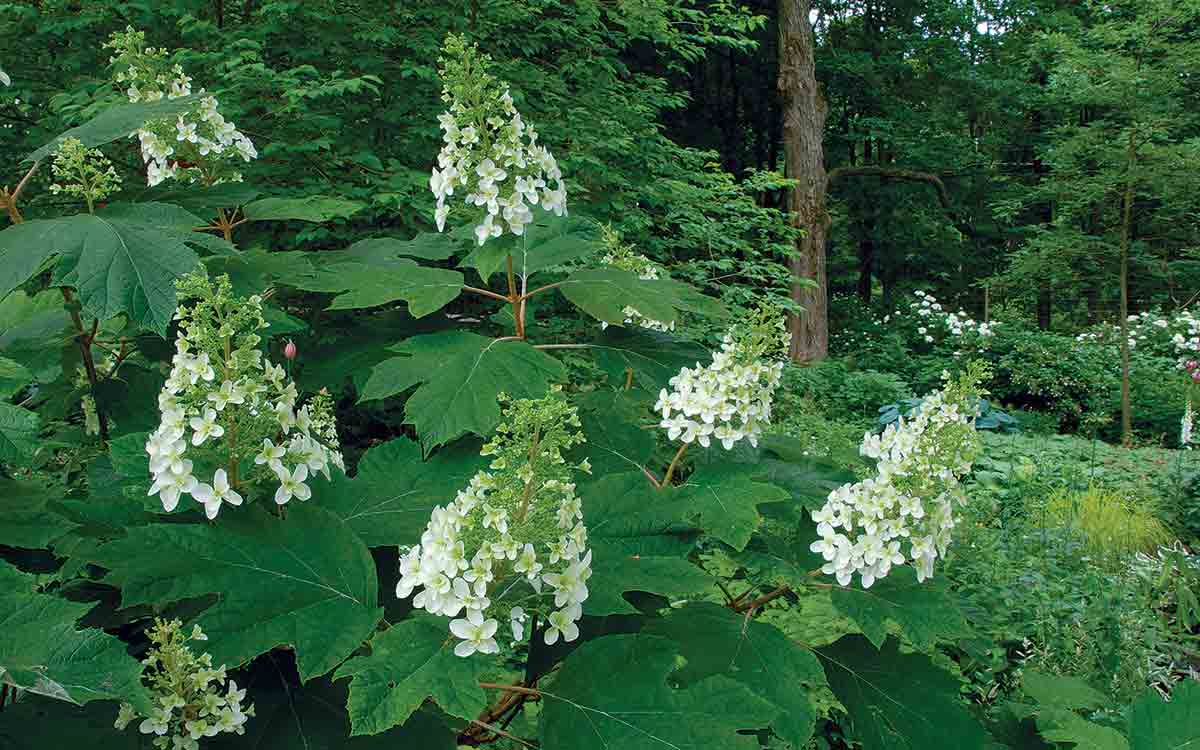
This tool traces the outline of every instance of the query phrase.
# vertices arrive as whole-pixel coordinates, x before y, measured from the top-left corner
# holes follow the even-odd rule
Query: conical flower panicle
[[[202,504],[209,519],[216,517],[223,505],[241,505],[244,499],[238,490],[261,482],[275,487],[273,500],[281,506],[294,498],[306,501],[312,494],[305,481],[318,472],[330,477],[330,464],[344,471],[330,396],[323,392],[301,407],[297,388],[281,367],[266,360],[258,348],[261,338],[257,333],[268,325],[262,316],[262,298],[256,295],[247,299],[233,296],[228,276],[221,276],[214,283],[202,275],[189,275],[178,281],[180,299],[196,298],[191,306],[181,305],[175,315],[180,323],[172,369],[158,397],[161,421],[146,443],[153,483],[149,495],[158,495],[166,511],[174,510],[182,496],[189,495]],[[209,482],[202,482],[194,473],[200,465],[217,466]],[[244,476],[237,476],[241,463],[253,456],[254,468]]]
[[[474,229],[478,246],[507,232],[520,236],[534,219],[533,209],[538,206],[559,216],[566,214],[566,191],[557,162],[548,149],[538,143],[538,132],[517,112],[507,85],[490,74],[491,58],[453,34],[445,40],[440,72],[444,84],[442,98],[449,107],[438,117],[444,140],[428,184],[437,202],[435,221],[441,232],[452,209],[446,200],[457,193],[461,202],[459,210],[481,219]]]
[[[666,430],[670,440],[685,443],[697,442],[707,448],[715,438],[727,451],[744,438],[756,447],[758,437],[770,422],[773,395],[782,377],[783,362],[774,358],[787,349],[788,337],[782,315],[770,308],[762,308],[753,321],[733,327],[724,337],[719,351],[714,353],[708,366],[684,367],[669,382],[673,390],[661,389],[655,408],[661,415],[660,427]]]
[[[926,397],[914,412],[887,427],[881,435],[865,434],[860,453],[877,461],[877,475],[859,482],[847,484],[830,493],[824,507],[811,513],[820,537],[810,548],[824,557],[823,573],[836,576],[839,583],[846,586],[857,573],[865,589],[888,574],[894,565],[913,563],[919,582],[932,576],[935,559],[945,556],[955,524],[954,505],[966,501],[958,480],[968,473],[980,448],[974,425],[985,371],[974,366],[955,381]]]
[[[207,185],[241,181],[242,175],[237,165],[257,158],[258,153],[251,140],[219,112],[217,99],[202,89],[198,92],[202,97],[198,105],[179,114],[173,119],[148,122],[136,132],[147,171],[147,183],[152,187],[168,179],[175,179]],[[104,45],[114,53],[109,62],[115,68],[114,81],[121,86],[132,103],[176,99],[193,94],[192,81],[180,65],[170,63],[167,49],[146,46],[144,33],[127,26],[126,32],[115,32]]]
[[[413,606],[452,619],[447,628],[460,640],[454,652],[460,656],[499,651],[499,641],[522,641],[528,621],[541,622],[545,643],[576,639],[592,567],[581,505],[571,478],[574,470],[591,471],[587,461],[571,466],[561,454],[584,441],[576,411],[556,390],[541,400],[509,400],[503,396],[504,418],[493,439],[484,446],[480,454],[493,457],[488,471],[479,471],[451,502],[435,508],[418,545],[401,550],[400,579],[395,592],[399,598],[413,597]]]

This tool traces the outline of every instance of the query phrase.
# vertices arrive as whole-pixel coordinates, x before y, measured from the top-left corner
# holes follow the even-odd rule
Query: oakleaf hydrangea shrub
[[[916,411],[888,426],[880,435],[865,434],[861,447],[862,455],[877,462],[875,475],[858,482],[846,484],[831,492],[824,506],[811,514],[821,537],[810,546],[827,561],[820,570],[847,586],[856,573],[865,589],[888,574],[894,565],[912,562],[920,582],[932,576],[935,559],[945,556],[956,521],[953,507],[967,500],[959,481],[968,473],[981,447],[973,424],[987,370],[973,366],[941,390],[926,397]]]
[[[253,142],[219,112],[217,99],[202,88],[197,93],[200,97],[198,104],[170,119],[148,122],[136,132],[147,171],[147,182],[152,187],[170,178],[206,186],[243,180],[238,164],[256,159],[258,154]],[[147,46],[144,32],[128,27],[125,31],[114,33],[104,46],[114,52],[109,61],[113,69],[113,80],[125,89],[129,101],[133,103],[176,99],[193,95],[192,80],[181,66],[170,62],[170,55],[166,49]]]
[[[161,421],[146,443],[153,480],[149,495],[158,495],[166,512],[174,510],[182,496],[189,495],[204,506],[207,517],[215,519],[224,505],[242,505],[245,492],[262,487],[273,489],[273,501],[281,507],[294,498],[304,501],[312,495],[307,482],[318,473],[330,478],[330,465],[344,471],[330,396],[323,391],[301,406],[298,390],[283,368],[262,356],[260,331],[266,328],[260,296],[238,297],[232,293],[230,280],[225,274],[214,280],[194,273],[177,281],[179,297],[193,302],[179,306],[176,316],[179,326],[172,368],[158,399]]]
[[[227,677],[225,665],[213,668],[211,654],[193,652],[190,642],[208,640],[198,624],[185,634],[181,621],[157,619],[148,633],[152,645],[142,662],[144,669],[143,681],[150,690],[155,706],[149,716],[140,715],[131,704],[121,703],[114,727],[120,731],[139,719],[138,732],[154,736],[152,743],[157,748],[176,750],[198,750],[200,740],[223,733],[244,735],[246,722],[254,715],[254,705],[242,706],[247,692]]]
[[[580,499],[575,495],[574,471],[591,472],[587,460],[571,466],[561,454],[584,441],[577,412],[556,389],[545,398],[512,400],[502,396],[503,420],[492,439],[481,449],[481,455],[493,457],[487,470],[478,472],[450,503],[436,507],[418,545],[402,550],[397,597],[412,597],[416,607],[450,619],[449,630],[459,640],[454,652],[461,657],[499,651],[499,642],[521,642],[528,624],[539,623],[546,644],[577,639],[592,561]]]
[[[684,367],[669,382],[672,390],[662,389],[654,407],[661,415],[660,427],[666,431],[669,439],[686,445],[696,442],[707,448],[715,438],[727,451],[744,438],[756,446],[760,434],[770,424],[773,395],[780,381],[784,363],[778,358],[787,349],[788,337],[783,316],[772,308],[762,307],[753,319],[730,329],[707,366]]]
[[[456,210],[477,221],[474,232],[479,246],[507,231],[521,237],[534,218],[533,209],[538,206],[561,217],[566,211],[566,191],[558,164],[548,149],[538,143],[538,135],[533,126],[525,122],[515,107],[507,84],[493,77],[491,58],[461,36],[447,36],[439,71],[444,83],[442,98],[449,108],[439,116],[444,142],[430,177],[430,187],[437,201],[435,220],[439,231],[443,231],[452,206],[446,202],[458,190],[461,202]]]

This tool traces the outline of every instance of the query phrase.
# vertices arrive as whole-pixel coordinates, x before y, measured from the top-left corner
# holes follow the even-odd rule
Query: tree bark
[[[824,164],[823,139],[827,105],[815,76],[815,41],[810,19],[812,0],[778,0],[779,77],[777,82],[782,107],[782,132],[786,176],[797,182],[789,192],[786,204],[792,225],[805,231],[789,264],[793,279],[791,297],[806,312],[791,315],[789,322],[791,334],[790,357],[796,361],[813,361],[825,358],[828,353],[828,319],[826,241],[830,218],[826,209],[827,177]]]

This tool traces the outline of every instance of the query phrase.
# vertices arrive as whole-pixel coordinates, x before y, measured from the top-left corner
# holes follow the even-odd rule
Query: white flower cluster
[[[147,183],[152,187],[168,179],[184,179],[209,185],[242,180],[242,174],[231,166],[240,158],[245,163],[257,158],[258,153],[251,140],[219,112],[217,99],[200,89],[202,97],[196,107],[178,115],[175,120],[148,123],[136,132],[147,169]],[[114,34],[106,46],[119,52],[109,62],[118,67],[113,79],[123,86],[127,84],[126,95],[131,103],[176,99],[193,94],[192,81],[180,65],[167,63],[167,50],[144,46],[145,34],[127,28],[126,32]]]
[[[566,214],[566,191],[558,164],[548,149],[539,144],[536,130],[524,121],[514,105],[507,86],[485,73],[491,60],[458,37],[448,37],[441,75],[445,81],[442,98],[450,107],[438,117],[444,142],[428,184],[437,201],[435,220],[439,231],[443,230],[451,208],[445,200],[458,190],[467,209],[478,213],[482,207],[482,219],[475,227],[475,238],[479,245],[508,231],[519,237],[534,219],[533,208],[539,206],[560,216]]]
[[[1194,411],[1190,399],[1188,400],[1181,422],[1180,443],[1183,448],[1190,449],[1192,443],[1194,420]]]
[[[1189,310],[1181,310],[1167,316],[1157,311],[1150,311],[1129,315],[1127,319],[1128,344],[1131,350],[1142,348],[1161,355],[1177,357],[1181,368],[1187,360],[1200,358],[1200,320]],[[1076,341],[1085,344],[1120,344],[1120,326],[1115,324],[1105,323],[1076,336]]]
[[[859,482],[846,484],[830,493],[824,506],[811,514],[821,537],[809,547],[826,560],[821,572],[835,576],[841,585],[847,585],[857,573],[865,589],[888,574],[894,565],[912,562],[919,582],[932,576],[935,559],[945,555],[955,523],[954,504],[966,501],[958,480],[969,471],[979,446],[973,429],[978,392],[973,381],[962,381],[927,397],[914,413],[887,427],[881,435],[865,434],[860,453],[878,461],[876,475]]]
[[[211,654],[194,655],[186,642],[208,640],[198,625],[194,625],[190,635],[183,635],[179,620],[167,622],[158,620],[150,632],[152,647],[142,664],[148,671],[147,679],[155,700],[155,708],[137,725],[140,733],[154,736],[153,745],[164,750],[199,750],[199,740],[225,733],[244,735],[246,721],[255,714],[253,705],[242,706],[247,690],[238,688],[236,682],[227,679],[225,665],[213,669]],[[114,725],[116,729],[123,730],[140,716],[131,704],[121,703]]]
[[[775,315],[770,323],[761,315],[757,326],[737,328],[725,335],[719,352],[714,353],[708,366],[685,367],[668,382],[673,390],[662,389],[654,407],[661,415],[660,427],[666,430],[670,440],[688,444],[695,442],[707,448],[715,438],[727,451],[744,438],[756,447],[759,435],[770,422],[773,395],[781,380],[784,362],[770,359],[766,356],[788,346],[789,340],[782,316]]]
[[[979,323],[964,311],[946,311],[932,294],[918,290],[915,294],[918,299],[909,305],[911,311],[928,322],[918,327],[917,332],[927,344],[935,341],[934,334],[940,331],[955,337],[960,337],[972,333],[984,339],[993,336],[995,323]],[[888,322],[890,316],[885,316],[884,322]]]
[[[193,317],[191,326],[180,327],[171,371],[158,398],[160,424],[145,443],[153,479],[148,495],[158,495],[166,512],[174,511],[181,497],[189,494],[204,507],[207,518],[216,518],[223,504],[242,505],[237,474],[239,463],[262,444],[254,460],[258,475],[250,480],[273,479],[279,483],[273,498],[281,506],[293,499],[308,500],[312,492],[305,483],[315,472],[330,477],[329,464],[345,471],[328,399],[323,393],[308,404],[298,407],[298,391],[281,366],[270,364],[255,347],[257,336],[247,336],[243,345],[220,360],[212,357],[204,344],[212,328]],[[223,305],[240,305],[242,314],[261,322],[261,298],[256,295],[244,301],[228,297],[228,278],[221,278],[215,297]],[[205,465],[224,465],[213,472],[210,484],[195,477],[191,451],[202,451]],[[195,314],[182,306],[176,316],[183,319]]]
[[[531,434],[515,429],[515,441],[501,437],[485,446],[484,455],[499,456],[491,463],[495,473],[480,471],[450,503],[436,507],[418,545],[402,551],[396,597],[413,597],[413,606],[450,619],[449,631],[460,640],[454,651],[460,657],[498,652],[497,633],[500,620],[507,620],[514,643],[524,639],[526,621],[541,615],[545,644],[576,639],[593,558],[588,546],[582,508],[573,483],[562,480],[569,475],[558,451],[577,442],[576,435],[563,442],[561,427],[579,422],[573,409],[560,402],[542,415],[564,420],[557,428],[545,422]],[[537,409],[547,401],[515,401],[513,409]],[[509,410],[505,417],[518,424],[522,417]],[[522,450],[530,457],[529,462],[519,461]],[[575,468],[590,471],[586,461]],[[543,438],[551,443],[543,452]]]

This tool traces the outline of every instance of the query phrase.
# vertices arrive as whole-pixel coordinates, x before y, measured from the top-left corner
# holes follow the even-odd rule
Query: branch
[[[465,285],[461,288],[465,291],[481,295],[507,303],[511,301],[510,298],[501,295],[488,290]]]
[[[939,203],[958,231],[967,236],[974,236],[974,229],[958,215],[953,206],[947,187],[940,177],[934,173],[905,169],[874,166],[861,166],[859,167],[840,167],[829,172],[827,178],[829,183],[845,177],[875,177],[885,180],[915,182],[927,184],[935,190]]]

